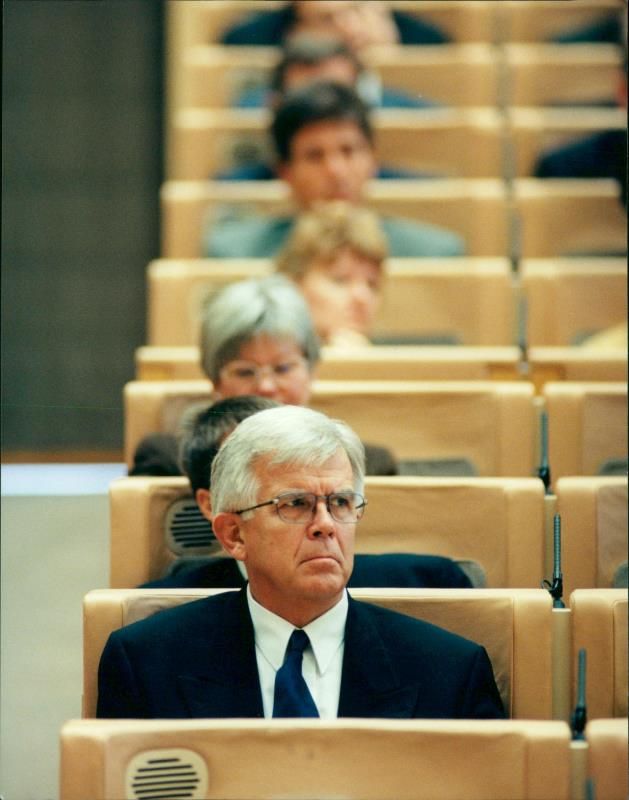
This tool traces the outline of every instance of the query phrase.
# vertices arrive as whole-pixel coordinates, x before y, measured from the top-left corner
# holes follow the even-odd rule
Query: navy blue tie
[[[302,674],[301,666],[304,651],[309,644],[309,637],[303,630],[295,629],[289,639],[283,664],[277,672],[275,681],[274,694],[273,717],[286,718],[309,717],[319,717],[318,711]]]

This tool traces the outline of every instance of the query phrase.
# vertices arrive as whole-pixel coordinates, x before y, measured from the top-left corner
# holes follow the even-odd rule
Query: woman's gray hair
[[[218,380],[220,371],[226,363],[239,357],[240,348],[254,337],[261,334],[293,340],[302,352],[312,371],[319,358],[319,343],[306,302],[294,284],[283,276],[273,275],[264,278],[246,280],[229,284],[211,295],[203,308],[201,330],[201,365],[206,374],[215,384]]]
[[[354,490],[362,494],[364,485],[365,461],[364,447],[355,432],[345,423],[308,408],[287,405],[258,412],[242,421],[226,439],[213,463],[211,477],[213,512],[234,511],[254,505],[258,502],[260,483],[255,467],[262,458],[268,459],[266,466],[284,465],[318,469],[341,449],[346,453],[352,469]]]

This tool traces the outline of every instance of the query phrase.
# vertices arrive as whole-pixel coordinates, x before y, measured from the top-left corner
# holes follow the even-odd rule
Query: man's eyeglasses
[[[278,516],[287,523],[301,524],[311,522],[315,517],[318,500],[324,500],[328,511],[332,518],[338,522],[349,523],[357,522],[363,515],[367,500],[363,495],[352,492],[339,492],[326,495],[318,495],[314,493],[288,492],[266,501],[245,509],[238,510],[232,513],[240,514],[270,505],[275,505]]]
[[[221,377],[235,380],[247,385],[259,385],[265,375],[271,376],[275,382],[280,383],[291,379],[295,373],[305,367],[305,358],[296,358],[292,360],[272,365],[262,366],[258,365],[253,362],[241,361],[234,361],[229,363],[220,371]]]

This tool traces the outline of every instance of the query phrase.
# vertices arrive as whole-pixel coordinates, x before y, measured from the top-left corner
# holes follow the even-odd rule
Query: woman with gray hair
[[[275,275],[229,284],[213,294],[204,306],[201,330],[201,365],[213,384],[213,400],[246,395],[256,395],[291,405],[307,405],[310,395],[313,372],[319,358],[319,342],[306,304],[298,289],[283,276]],[[162,434],[145,437],[137,448],[129,475],[181,475],[176,437]],[[367,474],[391,475],[397,473],[397,466],[391,453],[384,448],[367,444]]]

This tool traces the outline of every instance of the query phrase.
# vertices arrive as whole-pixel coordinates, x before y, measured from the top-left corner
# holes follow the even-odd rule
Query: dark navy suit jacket
[[[453,561],[446,557],[400,553],[382,554],[355,554],[354,568],[348,583],[348,587],[395,588],[471,588],[471,582],[463,570]],[[140,588],[242,588],[246,582],[234,559],[229,557],[215,557],[200,565],[186,567],[185,563],[166,577],[145,584]]]
[[[198,600],[162,612],[112,633],[103,652],[99,670],[98,717],[118,718],[247,718],[264,716],[257,669],[253,628],[244,589]],[[347,622],[338,715],[342,717],[397,718],[501,718],[504,714],[488,656],[481,646],[425,622],[350,598]]]

